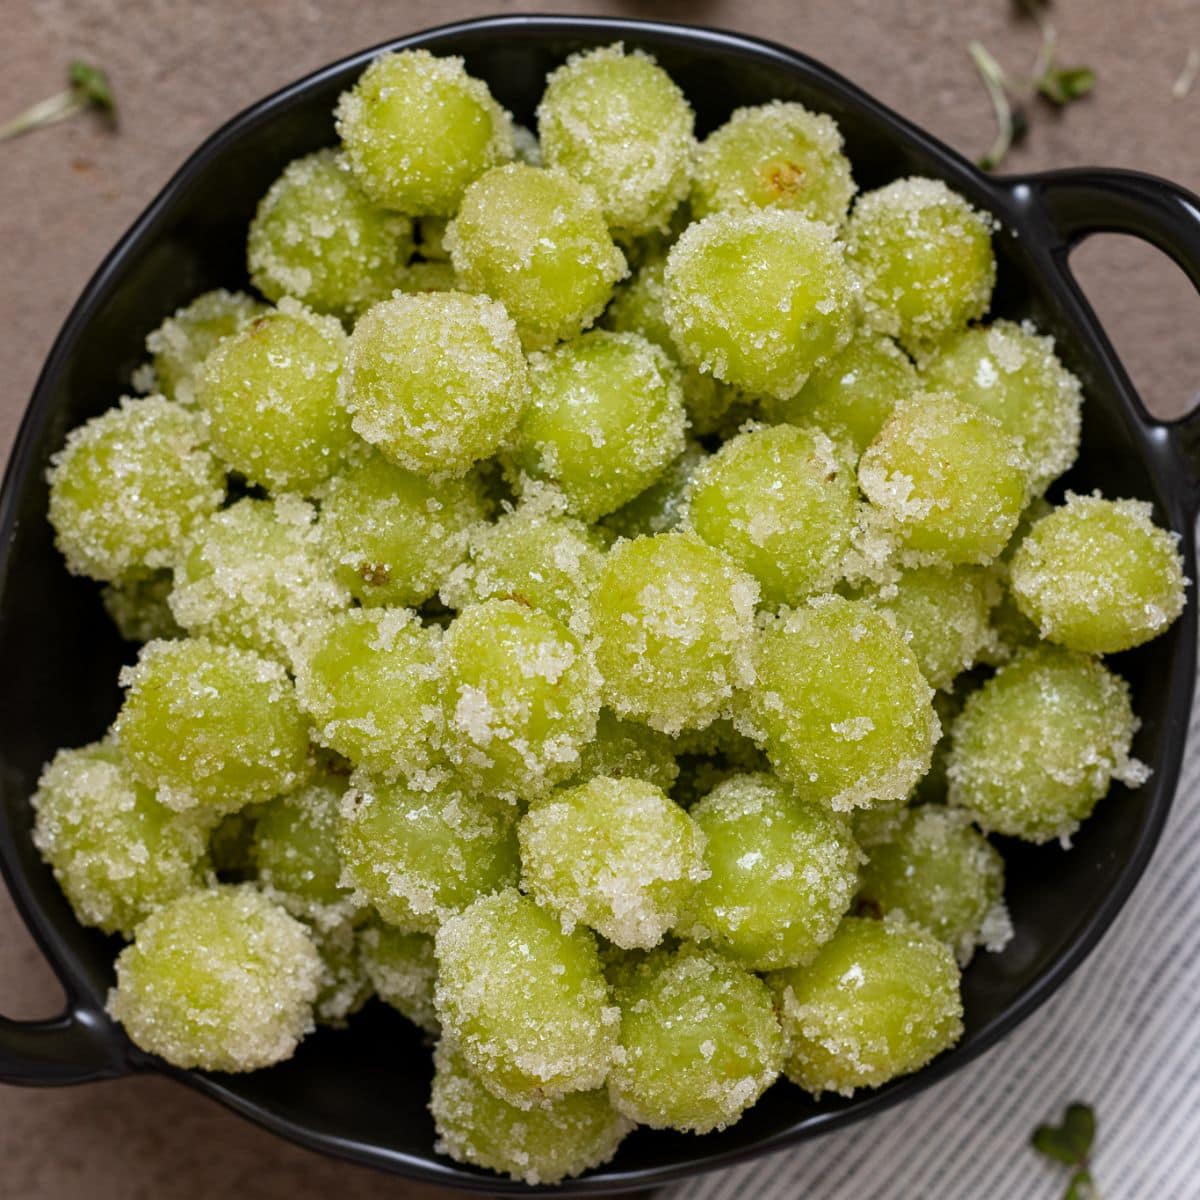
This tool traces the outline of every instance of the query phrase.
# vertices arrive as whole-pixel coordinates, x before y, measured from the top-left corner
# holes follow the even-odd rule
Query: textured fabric
[[[1059,1200],[1069,1171],[1047,1163],[1028,1148],[1030,1133],[1044,1119],[1058,1120],[1065,1105],[1078,1098],[1094,1105],[1099,1120],[1093,1172],[1103,1200],[1192,1200],[1200,1195],[1200,714],[1195,705],[1183,770],[1169,822],[1145,875],[1099,946],[1059,991],[1012,1034],[955,1075],[885,1113],[755,1162],[684,1182],[662,1194],[674,1200]]]

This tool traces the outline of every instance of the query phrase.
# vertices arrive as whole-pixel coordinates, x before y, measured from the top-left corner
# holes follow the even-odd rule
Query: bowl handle
[[[0,1015],[0,1083],[31,1086],[67,1085],[114,1078],[129,1072],[130,1064],[126,1061],[124,1040],[117,1028],[102,1012],[72,1003],[60,1016],[44,1020],[19,1022]]]

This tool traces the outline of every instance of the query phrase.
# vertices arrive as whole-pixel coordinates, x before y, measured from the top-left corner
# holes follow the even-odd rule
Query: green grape
[[[859,462],[859,485],[881,519],[894,529],[914,560],[923,563],[988,563],[1002,551],[1015,528],[1029,493],[1028,465],[1019,444],[994,418],[947,394],[928,393],[901,400]]]
[[[897,800],[892,800],[865,808],[855,809],[850,815],[851,828],[855,841],[869,855],[871,848],[894,838],[901,827],[909,808],[910,796]],[[929,776],[927,775],[917,786],[921,790]],[[946,693],[937,693],[934,706],[937,707],[937,699]]]
[[[688,487],[693,476],[709,455],[700,444],[689,439],[685,443],[684,451],[666,470],[657,481],[619,509],[603,518],[603,527],[619,535],[630,538],[667,532],[679,525],[683,517]]]
[[[592,619],[604,702],[619,716],[636,718],[669,735],[708,724],[730,706],[735,686],[748,684],[754,608],[758,593],[757,585],[721,553],[689,533],[673,532],[619,543],[608,553],[593,595]]]
[[[965,813],[935,804],[910,809],[899,822],[894,836],[870,848],[859,892],[859,902],[880,917],[895,911],[922,926],[951,947],[960,965],[965,967],[979,944],[994,952],[1002,949],[1012,935],[1012,926],[1003,902],[1004,864],[999,852],[973,827]]]
[[[318,925],[310,931],[323,963],[320,988],[314,1004],[314,1014],[318,1024],[344,1028],[348,1018],[362,1008],[372,995],[372,986],[358,954],[356,931],[352,921],[346,920],[327,928]]]
[[[293,790],[303,782],[307,773],[308,736],[291,681],[281,666],[252,652],[214,643],[204,638],[149,642],[141,651],[136,665],[122,669],[119,683],[128,690],[113,731],[135,779],[156,791],[158,801],[179,812],[196,807],[218,816]]]
[[[472,535],[487,517],[487,504],[480,479],[475,475],[432,483],[428,478],[391,463],[378,454],[368,453],[359,457],[331,479],[321,498],[318,539],[327,557],[335,563],[338,580],[364,605],[419,605],[431,597],[453,569],[465,558]]]
[[[867,332],[859,332],[842,352],[812,374],[802,389],[789,400],[769,406],[771,419],[797,424],[813,423],[837,438],[846,438],[859,456],[876,437],[899,400],[912,396],[919,390],[919,379],[916,369],[904,352],[889,338]]]
[[[596,194],[562,171],[516,163],[487,172],[469,188],[445,238],[456,271],[468,290],[484,292],[503,303],[517,324],[523,342],[531,349],[545,348],[590,326],[607,304],[614,284],[626,274],[626,261],[611,238]]]
[[[996,667],[1009,660],[1018,649],[1035,645],[1041,639],[1037,626],[1022,613],[1011,591],[1011,561],[1016,550],[1036,522],[1053,511],[1053,506],[1042,496],[1035,496],[1024,511],[1004,551],[992,565],[992,572],[999,590],[999,599],[992,610],[991,619],[994,643],[989,652],[981,656],[981,660]]]
[[[560,914],[565,922],[581,921],[621,948],[652,948],[678,920],[703,874],[704,840],[689,816],[655,785],[638,779],[598,776],[576,787],[564,789],[535,805],[522,819],[518,829],[524,889],[540,903]]]
[[[873,328],[896,338],[913,354],[928,350],[937,341],[983,315],[988,308],[997,271],[991,241],[993,218],[972,208],[967,201],[939,180],[915,177],[896,181],[857,198],[848,228],[848,256],[863,284],[867,322]]]
[[[995,649],[996,641],[989,619],[992,608],[999,600],[1000,590],[992,571],[974,566],[916,568],[902,572],[895,581],[870,590],[870,600],[877,609],[890,614],[913,652],[928,683],[942,690],[951,686],[955,678]]]
[[[782,400],[797,393],[811,373],[839,353],[851,338],[857,313],[857,292],[841,248],[829,228],[789,211],[779,208],[716,213],[688,227],[669,253],[665,275],[667,318],[670,332],[686,362],[728,384]]]
[[[770,981],[778,997],[784,1029],[789,1042],[785,1073],[790,1080],[816,1097],[828,1091],[848,1097],[862,1087],[874,1087],[918,1069],[956,1043],[963,1032],[959,969],[949,948],[923,928],[895,917],[882,920],[848,917],[809,965],[777,973]]]
[[[829,590],[839,578],[857,515],[857,491],[853,467],[826,434],[813,427],[778,425],[754,428],[725,443],[692,477],[687,508],[688,523],[704,540],[722,551],[758,581],[765,605],[795,604],[810,593]]]
[[[194,402],[197,377],[206,358],[225,337],[241,331],[269,309],[265,304],[243,293],[217,289],[202,294],[186,306],[179,309],[146,337],[146,348],[151,357],[151,378],[141,391],[158,391],[168,398],[188,406]]]
[[[623,721],[606,708],[600,711],[594,738],[581,748],[578,769],[572,778],[573,783],[582,784],[599,776],[621,779],[641,780],[669,793],[679,775],[672,740],[664,734],[638,722]]]
[[[449,261],[412,261],[400,274],[396,285],[399,290],[406,293],[441,292],[461,290],[457,275]]]
[[[49,473],[49,520],[55,531],[55,542],[71,572],[111,583],[172,565],[180,542],[200,519],[217,509],[224,497],[224,475],[205,443],[204,424],[197,415],[157,395],[140,399],[122,398],[120,404],[70,432],[62,449],[52,456]]]
[[[285,662],[308,626],[349,605],[350,594],[336,579],[331,565],[320,556],[312,506],[294,496],[281,496],[274,500],[242,499],[199,524],[183,547],[170,600],[171,611],[180,625],[190,633],[250,649]]]
[[[652,1127],[703,1133],[733,1125],[779,1075],[784,1053],[783,1039],[766,984],[719,954],[686,944],[677,950],[657,950],[633,971],[631,980],[616,990],[620,1011],[620,1048],[608,1080],[614,1106],[630,1118]]]
[[[362,193],[345,162],[334,150],[326,149],[292,161],[263,197],[249,228],[247,256],[252,282],[265,297],[276,302],[289,295],[317,311],[349,319],[392,293],[413,250],[413,227],[409,218],[379,209]]]
[[[204,821],[195,813],[178,814],[158,803],[152,790],[132,778],[112,742],[98,742],[81,748],[60,750],[43,770],[31,803],[36,815],[32,838],[82,924],[130,936],[138,923],[155,910],[204,881],[208,832]]]
[[[705,840],[704,864],[709,874],[698,887],[678,931],[698,942],[707,943],[750,970],[768,970],[809,962],[821,944],[832,937],[855,894],[859,854],[846,821],[823,806],[795,798],[773,775],[736,775],[724,781],[689,811]]]
[[[385,778],[406,777],[420,784],[435,766],[430,744],[440,720],[438,653],[439,631],[424,628],[415,614],[406,608],[349,609],[314,625],[296,649],[293,660],[298,700],[303,711],[312,718],[315,735],[321,742],[373,774]]]
[[[1132,736],[1137,727],[1126,682],[1087,656],[1047,644],[1022,651],[968,699],[952,730],[947,769],[950,803],[968,811],[983,829],[1037,843],[1058,839],[1065,845],[1115,779],[1131,787],[1139,786],[1148,777],[1147,767],[1129,756]]]
[[[196,401],[207,415],[215,452],[232,468],[252,482],[272,490],[310,492],[336,469],[353,442],[349,419],[337,401],[338,383],[347,354],[347,339],[336,318],[316,315],[286,296],[277,308],[258,318],[240,332],[225,338],[206,360],[196,383]]]
[[[590,522],[630,501],[656,481],[684,449],[685,416],[679,371],[663,350],[637,335],[595,331],[530,358],[531,401],[521,417],[513,459],[516,467],[536,479],[547,481],[563,492],[572,513]]]
[[[379,998],[427,1033],[438,1035],[440,1028],[434,1005],[434,991],[437,971],[433,938],[424,933],[404,931],[380,921],[374,921],[361,930],[358,936],[358,954],[371,983]]]
[[[617,286],[601,321],[604,327],[615,332],[634,333],[657,345],[673,357],[678,353],[671,335],[665,312],[666,290],[664,278],[667,260],[665,251],[657,250],[645,258],[629,278]]]
[[[824,803],[839,811],[903,798],[927,770],[939,730],[930,690],[913,653],[891,621],[865,603],[830,595],[818,598],[762,627],[757,637],[756,686],[745,695],[740,714],[743,731],[763,745],[777,773],[803,799]]]
[[[837,227],[843,223],[856,189],[838,125],[830,116],[809,111],[799,103],[777,101],[735,110],[728,121],[706,138],[699,148],[691,197],[692,212],[697,219],[727,209],[781,207]]]
[[[445,717],[448,757],[469,786],[511,800],[530,800],[570,777],[578,767],[580,748],[593,736],[600,704],[596,674],[586,648],[567,628],[547,613],[526,607],[514,600],[493,599],[463,608],[446,635],[444,671],[440,684]]]
[[[509,439],[528,397],[527,369],[515,328],[503,305],[487,298],[450,291],[396,296],[373,307],[358,321],[351,339],[342,399],[353,416],[353,429],[398,465],[428,476],[462,476],[479,460],[489,457]]]
[[[919,782],[908,798],[909,802],[945,804],[947,789],[946,768],[951,739],[950,734],[954,723],[961,711],[967,695],[977,687],[981,681],[977,672],[974,677],[970,675],[960,676],[952,691],[936,691],[933,702],[941,730],[941,735],[935,745],[929,770]],[[904,815],[901,808],[898,815]]]
[[[570,56],[567,62],[549,75],[537,113],[541,149],[547,165],[561,168],[594,190],[601,199],[606,220],[623,237],[633,237],[654,230],[666,230],[670,216],[689,191],[695,115],[681,90],[651,56],[637,50],[627,53],[620,43]]]
[[[999,320],[989,326],[968,329],[940,346],[922,371],[929,388],[950,393],[994,417],[1009,434],[1019,439],[1031,468],[1033,490],[1039,494],[1076,461],[1080,438],[1082,395],[1079,380],[1065,369],[1054,353],[1054,339],[1037,335],[1032,325]]]
[[[337,843],[345,868],[345,879],[353,885],[359,903],[370,903],[384,920],[404,930],[431,933],[451,915],[469,906],[476,898],[515,882],[519,871],[514,813],[509,806],[482,795],[464,793],[444,784],[432,790],[418,791],[404,785],[359,778],[343,806]]]
[[[248,885],[188,892],[154,913],[138,926],[134,940],[116,959],[116,986],[109,994],[107,1009],[138,1047],[184,1069],[242,1072],[263,1068],[291,1058],[300,1040],[313,1029],[313,1004],[320,986],[323,963],[304,926]]]
[[[173,585],[173,575],[168,569],[148,575],[131,577],[118,583],[106,585],[101,590],[101,601],[123,640],[139,643],[182,636],[182,631],[174,619],[168,603]]]
[[[436,1151],[458,1161],[502,1173],[532,1186],[553,1184],[609,1161],[634,1124],[614,1111],[605,1090],[576,1091],[531,1110],[521,1109],[492,1094],[470,1069],[462,1054],[443,1041],[434,1054],[435,1069],[430,1106],[437,1133]]]
[[[434,56],[422,49],[379,55],[338,102],[335,115],[348,163],[361,188],[379,205],[415,216],[449,216],[454,212],[470,182],[496,164],[514,156],[511,117],[494,101],[485,83],[467,74],[461,57]]]
[[[1183,611],[1186,588],[1176,534],[1154,525],[1151,504],[1135,500],[1105,500],[1097,491],[1089,496],[1068,492],[1065,503],[1040,519],[1016,549],[1011,562],[1011,590],[1022,613],[1038,626],[1042,636],[1071,649],[1100,654],[1127,650],[1161,635]]]
[[[616,1048],[617,1014],[610,1002],[593,935],[583,927],[565,933],[557,916],[511,888],[479,899],[439,928],[435,946],[438,968],[435,1001],[442,1028],[486,1090],[520,1109],[537,1109],[564,1096],[601,1087],[606,1077]]]

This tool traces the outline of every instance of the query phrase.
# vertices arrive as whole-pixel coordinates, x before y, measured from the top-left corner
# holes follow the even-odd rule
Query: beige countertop
[[[784,42],[823,60],[944,140],[974,157],[988,145],[992,130],[989,106],[964,47],[978,37],[1014,72],[1031,64],[1039,38],[1030,23],[1016,20],[1008,0],[717,0],[519,4],[418,0],[357,0],[352,5],[296,0],[2,0],[0,120],[59,88],[69,59],[89,57],[108,69],[121,107],[120,132],[112,135],[87,117],[0,146],[0,442],[6,454],[41,363],[67,311],[102,256],[197,143],[227,117],[271,90],[339,56],[391,37],[462,17],[524,10],[656,17],[724,26]],[[0,1195],[6,1200],[140,1200],[192,1200],[236,1194],[249,1200],[435,1196],[434,1192],[325,1160],[277,1140],[165,1080],[142,1078],[60,1091],[0,1090]],[[1183,101],[1170,93],[1190,45],[1200,46],[1200,0],[1058,0],[1054,10],[1063,62],[1091,64],[1099,77],[1094,95],[1063,114],[1040,112],[1028,139],[1006,164],[1014,171],[1087,164],[1127,167],[1161,174],[1200,192],[1200,82]],[[1154,252],[1125,238],[1088,242],[1072,263],[1151,408],[1164,415],[1182,412],[1200,392],[1200,304],[1181,273]],[[58,988],[0,888],[0,1010],[12,1017],[46,1016],[59,1006]]]

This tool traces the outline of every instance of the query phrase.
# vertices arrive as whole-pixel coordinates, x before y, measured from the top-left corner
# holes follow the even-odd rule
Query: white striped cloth
[[[1177,796],[1165,832],[1144,877],[1099,946],[1053,998],[980,1059],[915,1098],[877,1116],[762,1159],[684,1182],[660,1194],[667,1200],[1059,1200],[1070,1171],[1046,1162],[1029,1148],[1029,1136],[1040,1122],[1060,1119],[1064,1106],[1077,1099],[1093,1104],[1098,1120],[1093,1173],[1103,1200],[1194,1200],[1200,1196],[1200,701],[1198,697]]]

